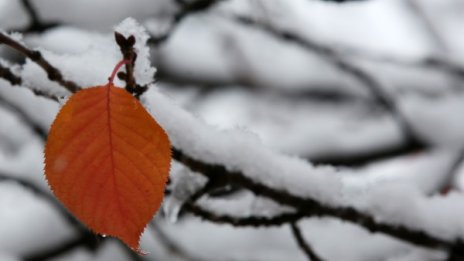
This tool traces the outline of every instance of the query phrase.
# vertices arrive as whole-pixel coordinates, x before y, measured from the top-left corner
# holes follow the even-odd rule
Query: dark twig
[[[217,214],[199,206],[195,204],[189,202],[184,205],[183,210],[194,215],[211,222],[222,224],[228,224],[237,227],[245,227],[249,226],[254,227],[264,227],[279,226],[302,219],[304,217],[308,216],[308,214],[300,213],[286,213],[277,215],[272,217],[260,216],[240,217],[236,217],[228,215],[222,214]]]
[[[386,160],[391,158],[413,154],[427,149],[427,147],[423,144],[409,140],[406,140],[399,144],[387,144],[364,151],[355,151],[351,153],[341,152],[340,153],[334,152],[329,155],[322,155],[306,156],[307,159],[314,164],[330,165],[335,166],[356,167],[365,165],[377,161]]]
[[[306,241],[303,236],[301,231],[296,222],[292,222],[290,225],[292,232],[293,236],[294,236],[297,243],[300,248],[306,255],[307,256],[309,261],[323,261],[323,259],[316,254],[316,253],[313,249]]]
[[[139,85],[136,82],[133,74],[134,72],[134,68],[137,55],[136,51],[134,47],[136,41],[135,36],[131,35],[126,38],[121,34],[115,31],[115,38],[116,42],[119,46],[124,59],[124,60],[129,61],[125,66],[127,71],[124,73],[122,72],[118,73],[118,78],[123,80],[127,83],[125,89],[129,92],[133,94],[137,99],[146,91],[148,87]]]
[[[201,197],[208,194],[216,189],[229,185],[226,179],[217,178],[213,177],[209,177],[208,182],[191,196],[182,206],[181,212],[187,212],[208,221],[221,224],[228,224],[237,227],[244,227],[248,226],[257,227],[262,227],[279,226],[283,224],[296,221],[304,217],[306,215],[298,212],[296,213],[285,213],[272,217],[260,216],[238,217],[222,214],[217,214],[194,203],[201,198]]]
[[[134,46],[135,42],[135,37],[132,35],[126,38],[121,34],[115,31],[115,38],[116,42],[119,46],[124,59],[129,62],[126,63],[126,73],[124,79],[126,82],[126,90],[133,94],[135,87],[135,80],[133,74],[133,69],[136,57]]]
[[[448,257],[446,260],[447,261],[460,261],[464,260],[464,242],[460,241],[454,248],[450,249]]]
[[[75,92],[81,89],[75,83],[70,81],[64,79],[60,71],[55,67],[50,64],[42,55],[39,51],[31,50],[27,48],[18,42],[6,35],[0,32],[0,44],[5,44],[16,50],[32,60],[45,70],[47,74],[49,79],[58,83],[66,89],[71,92]]]
[[[464,79],[464,67],[461,65],[452,62],[447,59],[430,57],[431,58],[428,58],[418,62],[420,66],[422,64],[426,67],[428,67],[443,71],[455,76],[455,77],[459,78]]]

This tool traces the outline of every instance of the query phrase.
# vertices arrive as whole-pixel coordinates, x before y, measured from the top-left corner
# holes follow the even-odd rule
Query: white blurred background
[[[168,0],[32,1],[0,0],[0,31],[11,32],[27,46],[41,50],[71,79],[84,86],[103,82],[117,59],[118,51],[111,43],[114,28],[128,17],[132,17],[145,28],[150,38],[148,42],[150,63],[157,69],[154,79],[156,88],[182,107],[215,128],[221,130],[237,129],[259,140],[270,150],[343,170],[344,178],[357,189],[388,183],[406,183],[419,188],[425,195],[444,197],[449,193],[460,193],[464,185],[462,166],[464,142],[464,0],[372,0],[343,2],[315,0],[217,0],[207,9],[184,14],[178,21],[174,18],[181,13],[183,1]],[[0,260],[234,260],[239,261],[308,260],[297,244],[287,224],[270,227],[239,227],[211,222],[181,211],[183,193],[202,181],[197,177],[181,177],[183,169],[174,164],[171,184],[163,207],[142,237],[142,248],[151,253],[143,257],[134,256],[115,240],[98,238],[80,238],[78,226],[63,218],[62,209],[51,199],[43,175],[43,139],[31,126],[47,131],[59,107],[58,103],[35,96],[27,88],[38,89],[61,96],[67,95],[39,77],[29,61],[7,47],[0,45],[0,63],[22,76],[26,88],[14,87],[0,77],[0,176],[3,181],[0,185]],[[299,221],[303,235],[324,260],[354,261],[447,260],[447,253],[415,246],[381,234],[373,234],[353,224],[334,218],[312,218]],[[220,212],[251,216],[255,213],[272,216],[275,203],[256,196],[249,192],[233,189],[202,200],[202,204]],[[18,180],[30,183],[45,192],[45,196],[22,185]],[[28,12],[25,2],[29,2],[37,17]]]

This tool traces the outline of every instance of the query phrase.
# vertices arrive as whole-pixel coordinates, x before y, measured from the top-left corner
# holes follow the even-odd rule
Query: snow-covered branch
[[[91,20],[102,11],[88,8],[90,22],[73,17],[73,9],[50,15],[47,5],[25,0],[6,7],[22,6],[30,20],[5,27],[25,29],[24,42],[18,35],[1,33],[0,66],[0,173],[1,184],[29,188],[66,222],[57,225],[57,241],[43,243],[16,255],[28,260],[43,260],[74,252],[84,259],[107,259],[132,253],[106,238],[97,238],[73,219],[52,197],[42,177],[42,152],[50,124],[64,99],[81,89],[104,84],[111,68],[122,58],[130,62],[115,80],[115,86],[123,86],[138,99],[169,135],[174,159],[162,209],[140,241],[157,259],[212,260],[209,255],[228,260],[280,260],[284,259],[347,260],[459,260],[464,258],[464,198],[462,194],[464,125],[458,112],[464,109],[461,86],[464,73],[457,43],[447,38],[437,39],[446,44],[449,55],[437,56],[432,51],[410,56],[404,55],[420,45],[411,44],[402,52],[384,52],[361,45],[365,42],[381,44],[380,33],[358,45],[352,44],[364,29],[345,36],[346,41],[331,41],[329,30],[318,33],[317,9],[333,12],[374,13],[392,6],[409,16],[413,15],[404,4],[369,1],[342,5],[324,2],[357,2],[353,1],[268,1],[162,0],[155,4],[146,2],[137,7],[114,2],[116,12]],[[410,41],[430,37],[426,29],[398,20],[405,27]],[[109,32],[109,26],[120,20],[118,9],[126,16],[132,7],[144,14],[136,17],[142,25],[129,17]],[[319,24],[335,23],[330,30],[342,30],[335,15]],[[397,37],[393,36],[390,45],[402,50]],[[47,215],[38,215],[36,224],[45,224]],[[236,251],[228,239],[234,240],[244,250]],[[59,21],[49,28],[43,21]],[[158,19],[169,20],[168,27],[164,27]],[[267,240],[269,244],[260,249],[259,243]],[[353,17],[346,16],[346,29]],[[10,48],[19,51],[19,56],[11,53]],[[415,23],[424,17],[410,19]],[[425,42],[433,49],[436,44]],[[421,31],[420,37],[411,32]]]
[[[58,83],[69,91],[74,93],[80,89],[74,82],[64,79],[61,72],[55,67],[48,62],[42,55],[39,51],[31,50],[26,47],[19,42],[10,37],[4,33],[0,32],[0,44],[4,44],[7,45],[21,53],[36,63],[45,70],[49,79]]]

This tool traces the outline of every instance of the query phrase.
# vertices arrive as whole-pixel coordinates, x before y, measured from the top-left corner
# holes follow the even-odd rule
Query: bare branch
[[[22,79],[18,76],[12,73],[10,69],[5,67],[3,67],[0,63],[0,78],[2,78],[8,81],[13,86],[22,86]],[[58,102],[58,97],[51,95],[40,90],[30,88],[26,88],[32,91],[35,95],[39,96]]]
[[[316,254],[316,253],[306,240],[304,238],[301,231],[296,222],[292,222],[290,225],[292,232],[292,233],[300,248],[306,255],[307,256],[309,261],[323,261],[323,259]]]
[[[290,31],[282,29],[277,29],[272,26],[256,20],[252,18],[244,16],[237,15],[232,18],[239,23],[248,26],[258,29],[284,41],[293,43],[311,52],[319,55],[339,69],[357,80],[366,87],[381,105],[390,112],[397,122],[407,139],[414,143],[423,144],[419,140],[414,129],[409,123],[405,116],[398,108],[395,101],[385,92],[385,88],[372,76],[360,68],[342,58],[337,52],[328,47],[300,36]]]
[[[308,216],[309,215],[300,212],[294,213],[286,213],[282,214],[272,217],[260,216],[240,217],[236,217],[228,215],[222,214],[217,214],[213,212],[189,202],[184,205],[183,210],[201,218],[208,221],[220,224],[228,224],[235,227],[265,227],[280,226],[289,223],[294,222]]]
[[[33,25],[40,25],[41,23],[39,18],[37,12],[30,2],[29,0],[22,0],[21,2],[24,8],[28,14],[30,18],[30,27],[36,27]]]
[[[126,65],[126,72],[124,73],[122,72],[118,73],[118,78],[125,81],[126,85],[125,89],[129,92],[133,94],[138,99],[148,88],[148,86],[142,86],[137,84],[133,75],[134,71],[135,62],[137,57],[136,51],[134,47],[136,40],[133,35],[126,37],[119,33],[115,31],[115,39],[120,48],[121,52],[123,55],[124,60],[129,61]]]
[[[128,61],[126,64],[126,72],[122,78],[126,81],[126,90],[131,93],[135,93],[136,85],[135,80],[133,74],[133,69],[135,62],[137,56],[134,47],[135,41],[135,37],[131,35],[127,39],[121,34],[115,31],[115,39],[120,48],[121,52],[123,55],[124,60]]]
[[[228,224],[237,227],[245,227],[249,226],[254,227],[261,227],[280,226],[286,223],[294,222],[308,215],[299,212],[293,213],[284,213],[273,217],[261,216],[237,217],[224,214],[217,214],[194,203],[201,198],[214,190],[230,184],[225,179],[217,178],[212,178],[210,177],[206,185],[193,194],[181,207],[181,212],[187,212],[208,221],[220,224]]]

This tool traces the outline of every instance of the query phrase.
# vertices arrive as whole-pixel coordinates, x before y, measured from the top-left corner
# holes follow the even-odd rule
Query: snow
[[[135,67],[137,83],[150,86],[141,99],[147,109],[167,131],[174,145],[193,158],[212,164],[221,164],[265,185],[305,198],[313,198],[332,207],[352,206],[373,216],[380,222],[422,230],[439,238],[447,239],[464,238],[463,166],[454,179],[448,174],[463,143],[464,123],[461,113],[464,96],[447,73],[347,54],[349,48],[414,61],[434,54],[436,50],[400,0],[377,0],[342,5],[305,0],[285,1],[226,1],[207,13],[199,13],[185,19],[162,46],[146,46],[149,34],[162,32],[176,9],[173,1],[82,1],[67,3],[43,0],[36,4],[41,15],[48,21],[60,21],[64,24],[39,34],[14,35],[28,46],[38,50],[70,80],[85,88],[106,83],[108,75],[122,56],[113,38],[113,31],[135,36],[138,55]],[[188,252],[202,260],[307,260],[294,241],[287,225],[270,229],[236,228],[226,225],[217,225],[188,216],[177,217],[181,205],[206,184],[206,179],[175,161],[171,173],[170,196],[166,198],[162,211],[156,218],[163,230]],[[346,59],[374,75],[398,103],[401,110],[423,139],[433,147],[429,150],[395,157],[352,168],[312,165],[310,159],[323,157],[354,155],[392,146],[400,146],[404,141],[401,131],[390,115],[376,105],[368,91],[350,76],[342,73],[318,54],[231,21],[230,14],[249,14],[328,46],[340,49]],[[13,260],[26,252],[69,239],[74,234],[56,210],[37,195],[12,182],[1,182],[0,188],[0,237],[0,260]],[[419,248],[380,234],[374,235],[355,225],[331,218],[299,221],[305,237],[321,255],[329,260],[387,260],[392,261],[445,260],[446,253]],[[0,110],[0,171],[30,181],[49,193],[42,176],[43,142],[30,131],[15,113],[2,106]],[[0,96],[21,108],[39,126],[48,129],[59,108],[58,103],[34,96],[28,87],[66,98],[70,93],[48,79],[44,71],[29,59],[22,66],[14,65],[13,71],[24,79],[23,86],[13,86],[0,79]],[[197,203],[211,212],[237,217],[270,216],[295,211],[246,190],[227,197],[215,198],[202,197]],[[439,23],[440,31],[449,46],[451,59],[460,64],[464,51],[460,32],[463,6],[458,0],[437,1],[419,0]],[[127,256],[115,241],[109,240],[95,254],[81,248],[55,260],[126,260]],[[1,30],[23,27],[28,22],[18,1],[0,0],[0,26]],[[157,233],[147,229],[142,239],[142,248],[150,251],[154,260],[174,260]],[[343,93],[346,100],[320,100],[300,94],[312,91]],[[17,57],[4,48],[0,49],[1,65],[19,64]],[[451,178],[456,189],[445,195],[440,192]],[[159,75],[159,83],[153,84],[156,71]],[[217,88],[212,92],[204,87]]]
[[[63,74],[64,78],[75,82],[80,86],[88,87],[106,84],[108,78],[114,66],[122,58],[119,48],[115,42],[112,34],[106,34],[105,37],[100,36],[94,37],[96,33],[85,33],[79,30],[69,30],[64,32],[62,28],[55,32],[53,31],[43,36],[45,42],[55,42],[48,45],[52,50],[57,49],[55,53],[45,49],[39,49],[43,55],[51,64],[59,69]],[[153,82],[156,69],[150,67],[149,54],[149,49],[145,46],[148,36],[143,28],[138,25],[134,19],[128,18],[122,22],[115,29],[124,35],[129,35],[133,34],[136,38],[136,43],[135,47],[138,51],[138,57],[135,64],[135,76],[139,84],[144,85]],[[38,65],[28,59],[23,68],[21,75],[24,81],[24,85],[34,87],[34,88],[56,96],[66,96],[70,93],[56,83],[49,80],[46,74]],[[70,46],[64,44],[70,40],[84,38],[84,42]],[[66,51],[71,51],[72,53],[61,54],[57,52],[63,52],[62,48],[55,46],[66,46]],[[116,79],[114,84],[119,85],[123,84],[120,80]],[[33,40],[40,41],[37,36]],[[90,45],[89,41],[90,37],[92,41]]]
[[[138,84],[143,85],[149,84],[154,82],[154,77],[156,70],[155,68],[151,67],[150,56],[150,52],[149,48],[146,44],[149,36],[145,29],[138,22],[132,18],[127,18],[117,26],[116,25],[115,31],[121,33],[127,37],[131,35],[135,35],[136,41],[134,48],[137,50],[137,59],[135,63],[134,76]]]
[[[190,199],[195,193],[205,186],[207,179],[198,173],[194,173],[184,166],[174,161],[171,166],[170,179],[170,183],[168,186],[168,188],[171,192],[169,196],[163,203],[163,212],[171,222],[176,222],[178,218],[179,213],[184,203]]]
[[[444,147],[459,148],[463,146],[464,121],[459,112],[463,110],[464,93],[460,92],[455,93],[451,93],[435,99],[419,99],[413,96],[406,97],[402,103],[402,108],[412,117],[409,117],[424,138],[430,142],[438,146]],[[441,133],[441,135],[436,135],[436,133]]]
[[[276,150],[290,154],[299,155],[310,158],[319,158],[332,155],[345,155],[351,153],[360,153],[384,146],[392,146],[401,144],[403,140],[401,132],[391,117],[380,112],[371,114],[372,110],[360,104],[346,103],[335,104],[329,103],[311,103],[304,99],[290,99],[286,100],[276,95],[250,91],[235,87],[223,88],[204,97],[189,93],[187,89],[193,92],[194,88],[184,87],[182,92],[176,92],[173,86],[158,85],[183,106],[196,114],[201,115],[207,123],[221,129],[241,128],[249,132],[258,134],[262,142]],[[268,110],[270,106],[274,110]]]
[[[220,215],[227,215],[238,218],[255,216],[262,217],[269,217],[269,218],[283,214],[291,213],[295,212],[293,208],[287,206],[283,206],[267,198],[254,196],[252,192],[244,191],[246,192],[235,193],[239,195],[230,196],[223,198],[217,198],[219,199],[205,197],[198,201],[198,205],[203,208],[213,213]]]
[[[8,82],[0,81],[0,95],[11,103],[21,107],[26,114],[31,118],[36,120],[34,122],[43,128],[48,129],[52,122],[54,117],[58,110],[58,105],[45,98],[34,95],[31,91],[26,88],[15,86],[11,86]]]

